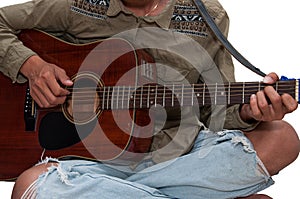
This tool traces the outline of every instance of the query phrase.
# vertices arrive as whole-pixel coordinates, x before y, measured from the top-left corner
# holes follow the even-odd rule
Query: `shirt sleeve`
[[[34,29],[34,28],[42,30],[55,32],[59,30],[62,31],[67,29],[68,25],[68,18],[71,1],[69,0],[34,0],[22,4],[18,4],[1,8],[0,9],[0,41],[1,39],[0,48],[0,71],[5,75],[11,78],[13,82],[18,82],[20,83],[26,81],[25,77],[18,73],[24,62],[31,56],[36,54],[36,53],[24,46],[17,36],[18,33],[23,29]]]

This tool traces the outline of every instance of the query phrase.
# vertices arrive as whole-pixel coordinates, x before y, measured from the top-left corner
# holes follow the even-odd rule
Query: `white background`
[[[227,11],[231,20],[230,32],[229,39],[234,46],[252,63],[266,73],[273,72],[290,77],[296,78],[300,78],[300,55],[299,51],[300,43],[300,37],[299,18],[300,20],[299,4],[297,0],[287,0],[283,1],[275,0],[219,0]],[[273,186],[262,192],[276,199],[296,199],[300,198],[299,190],[300,186],[299,179],[300,175],[300,157],[294,163],[289,166],[278,175],[272,178],[277,182]],[[236,76],[238,81],[258,81],[262,79],[235,61],[236,69]],[[12,189],[13,183],[4,182],[0,182],[0,199],[6,199],[10,198],[10,194]],[[300,132],[300,123],[296,120],[300,118],[300,108],[293,113],[286,116],[284,119],[293,124],[297,132]],[[0,0],[0,7],[25,1],[26,0]]]

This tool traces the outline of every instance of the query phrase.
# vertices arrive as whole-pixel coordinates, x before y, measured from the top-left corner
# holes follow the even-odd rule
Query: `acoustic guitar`
[[[123,39],[113,38],[80,45],[68,43],[41,31],[35,30],[24,30],[19,35],[19,39],[28,47],[34,51],[45,60],[63,68],[72,79],[75,85],[67,88],[71,93],[63,105],[47,109],[39,108],[31,97],[29,88],[27,83],[21,84],[13,84],[9,78],[0,74],[0,108],[1,112],[0,119],[0,180],[13,180],[22,172],[35,164],[44,157],[49,156],[56,158],[84,158],[99,161],[126,164],[138,161],[147,153],[152,142],[153,126],[152,118],[156,114],[151,112],[151,107],[159,106],[168,107],[239,104],[249,103],[250,95],[262,89],[267,86],[260,82],[240,82],[208,85],[204,84],[180,85],[176,84],[166,85],[160,85],[156,83],[156,76],[155,63],[152,57],[143,50],[136,50],[130,43]],[[280,94],[289,93],[299,102],[299,80],[289,79],[276,82],[273,86]]]

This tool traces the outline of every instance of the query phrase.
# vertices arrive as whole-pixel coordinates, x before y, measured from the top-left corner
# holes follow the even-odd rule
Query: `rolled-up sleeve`
[[[68,20],[69,6],[65,4],[70,4],[71,1],[67,0],[52,0],[50,1],[35,0],[24,3],[0,8],[0,71],[5,75],[11,78],[13,82],[23,82],[27,80],[19,73],[19,71],[24,62],[31,56],[36,54],[36,53],[24,46],[17,36],[18,33],[23,29],[31,29],[35,28],[47,31],[61,31],[66,29],[68,25]]]

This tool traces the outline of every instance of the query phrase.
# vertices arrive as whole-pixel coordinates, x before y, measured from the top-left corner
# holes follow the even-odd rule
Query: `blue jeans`
[[[48,172],[42,174],[35,183],[34,182],[26,194],[36,194],[37,198],[66,199],[90,198],[117,199],[176,198],[185,199],[219,199],[232,198],[254,194],[266,188],[274,183],[267,171],[255,152],[251,143],[240,131],[222,131],[217,133],[213,133],[208,131],[201,131],[195,142],[193,149],[187,154],[170,161],[157,164],[148,161],[138,166],[139,171],[133,172],[128,168],[119,168],[110,166],[97,162],[78,160],[58,161],[60,166],[55,166],[49,167]]]

